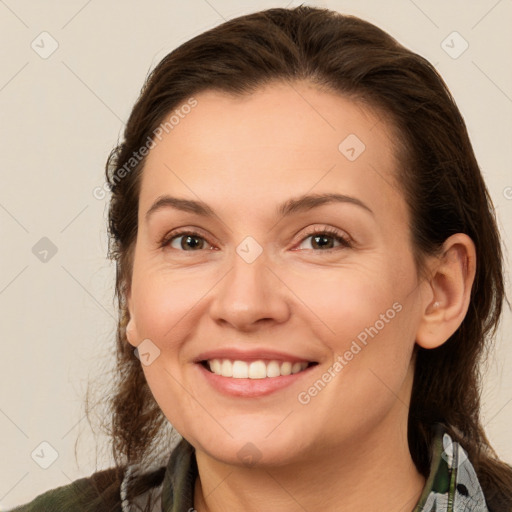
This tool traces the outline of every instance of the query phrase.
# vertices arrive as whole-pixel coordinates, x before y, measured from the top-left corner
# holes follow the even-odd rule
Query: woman
[[[139,510],[186,511],[255,510],[504,511],[512,509],[512,468],[498,459],[487,439],[480,420],[479,361],[499,321],[504,295],[502,255],[493,209],[462,118],[442,79],[425,59],[407,50],[379,28],[360,19],[310,7],[274,9],[234,19],[192,39],[165,57],[149,77],[126,125],[124,140],[110,155],[106,176],[112,192],[109,215],[111,254],[117,264],[117,293],[120,313],[117,336],[118,380],[111,403],[113,451],[117,466],[48,493],[15,510]],[[183,437],[175,447],[169,425]]]

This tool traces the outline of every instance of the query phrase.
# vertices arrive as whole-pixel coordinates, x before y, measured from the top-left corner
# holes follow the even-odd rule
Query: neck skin
[[[243,510],[247,512],[266,512],[270,508],[286,512],[325,512],[330,511],[345,512],[357,510],[378,510],[382,512],[412,512],[425,486],[425,479],[417,470],[409,453],[407,436],[408,397],[399,397],[386,418],[375,428],[365,435],[338,445],[338,451],[335,455],[331,446],[324,453],[321,447],[314,452],[319,455],[306,463],[267,468],[232,466],[213,459],[203,452],[196,451],[199,475],[195,482],[194,507],[197,512],[223,512],[227,510]]]

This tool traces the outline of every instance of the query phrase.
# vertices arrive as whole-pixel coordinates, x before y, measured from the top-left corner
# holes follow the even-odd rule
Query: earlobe
[[[137,346],[136,339],[137,338],[135,322],[133,318],[132,319],[131,317],[126,326],[126,336],[127,340],[131,345],[135,347]]]
[[[431,271],[429,303],[422,305],[423,310],[416,336],[416,343],[420,346],[427,349],[437,348],[448,340],[459,327],[463,321],[469,307],[471,292],[476,270],[476,252],[474,244],[470,237],[460,232],[448,238],[443,245],[441,253],[432,266]]]
[[[129,292],[127,295],[127,313],[130,317],[125,329],[127,342],[128,341],[133,347],[137,347],[138,336],[137,331],[135,319],[133,310],[131,306],[131,300]]]

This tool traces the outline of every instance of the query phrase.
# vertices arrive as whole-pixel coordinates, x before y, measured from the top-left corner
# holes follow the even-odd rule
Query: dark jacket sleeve
[[[512,500],[510,497],[511,493],[510,489],[507,493],[497,493],[491,496],[486,496],[486,501],[489,512],[512,512]]]
[[[97,472],[88,477],[76,480],[70,484],[48,491],[40,495],[30,502],[10,510],[7,512],[122,512],[120,492],[123,470],[119,468],[112,468]]]

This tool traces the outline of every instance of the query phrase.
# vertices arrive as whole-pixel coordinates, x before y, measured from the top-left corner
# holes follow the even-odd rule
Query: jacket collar
[[[435,428],[435,437],[433,442],[430,472],[424,489],[414,512],[489,512],[486,503],[483,492],[474,469],[468,458],[467,453],[458,442],[453,441],[442,425],[438,424]]]
[[[456,442],[450,436],[442,425],[438,424],[435,429],[435,436],[431,450],[432,456],[429,476],[414,512],[489,512],[475,471],[467,456],[466,451]],[[162,480],[159,484],[135,499],[129,499],[131,486],[137,476],[148,473],[148,469],[139,465],[127,467],[121,488],[122,508],[123,512],[132,512],[144,509],[139,507],[147,502],[150,495],[155,502],[152,512],[189,512],[194,510],[193,500],[196,479],[198,475],[197,463],[193,446],[182,437],[169,456],[167,451],[168,460]],[[154,461],[153,466],[158,465]]]

